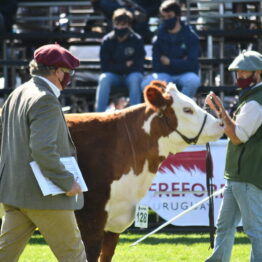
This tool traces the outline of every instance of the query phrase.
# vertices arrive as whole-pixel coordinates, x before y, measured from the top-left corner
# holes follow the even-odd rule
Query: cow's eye
[[[193,112],[192,108],[188,107],[184,107],[183,109],[183,113],[184,112],[188,114],[193,114]]]

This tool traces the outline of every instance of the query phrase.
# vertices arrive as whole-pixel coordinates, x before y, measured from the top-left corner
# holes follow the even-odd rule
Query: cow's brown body
[[[88,262],[97,262],[100,255],[100,262],[110,262],[120,233],[132,223],[135,205],[143,196],[146,192],[160,164],[167,155],[161,146],[166,141],[173,136],[174,131],[178,126],[178,119],[170,102],[170,97],[160,97],[161,102],[155,94],[164,94],[158,89],[158,93],[149,93],[147,103],[132,107],[113,114],[98,113],[65,115],[74,142],[77,148],[79,165],[86,181],[89,191],[84,194],[85,198],[85,205],[83,209],[76,212],[76,214],[83,240],[86,247]],[[135,182],[139,176],[144,179],[139,180],[140,187],[136,185],[136,189],[132,183],[124,189],[124,194],[120,194],[118,183],[125,179],[133,179]],[[113,218],[120,212],[111,211],[123,198],[123,206],[127,207],[126,211],[127,215],[123,214],[123,218]],[[175,143],[173,153],[179,151],[186,146],[184,141],[178,138],[179,142],[176,150]],[[159,111],[160,107],[164,108],[164,116],[160,117],[156,114],[156,110]],[[223,133],[220,132],[214,136],[217,138]],[[150,128],[146,127],[146,121],[148,121]],[[119,202],[111,198],[117,199],[119,194]]]
[[[107,215],[105,211],[105,205],[110,196],[110,186],[113,181],[118,179],[124,174],[129,173],[132,167],[138,176],[142,171],[146,158],[149,162],[149,166],[152,173],[156,173],[158,166],[164,158],[158,155],[157,142],[161,134],[156,132],[151,138],[142,131],[141,128],[145,119],[150,112],[146,113],[146,108],[144,104],[134,110],[130,108],[120,113],[110,115],[102,114],[88,114],[67,116],[67,120],[73,140],[77,148],[79,165],[85,177],[89,190],[85,195],[85,208],[77,213],[77,218],[88,253],[93,255],[88,257],[88,262],[97,261],[92,258],[98,256],[100,252],[101,242],[104,237],[104,229]],[[109,238],[108,242],[103,250],[106,252],[108,244],[113,245],[112,241],[112,237],[118,240],[118,234],[110,234],[108,232],[105,236]],[[167,135],[172,131],[168,127],[164,125],[161,131]],[[153,124],[161,128],[160,118]],[[112,254],[106,254],[111,257]],[[104,262],[111,260],[102,260]],[[69,121],[73,118],[73,122]],[[105,243],[108,240],[104,239]]]

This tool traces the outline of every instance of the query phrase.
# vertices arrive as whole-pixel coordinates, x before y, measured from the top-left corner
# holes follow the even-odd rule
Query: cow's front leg
[[[104,236],[103,240],[101,253],[100,256],[100,262],[111,262],[112,258],[114,254],[115,249],[119,238],[119,234],[118,233],[108,232],[104,232]]]
[[[98,259],[101,251],[104,234],[104,226],[106,221],[107,215],[107,213],[103,210],[99,210],[95,207],[91,209],[84,207],[83,209],[76,212],[76,216],[79,228],[81,232],[82,239],[84,243],[88,262],[98,262]]]

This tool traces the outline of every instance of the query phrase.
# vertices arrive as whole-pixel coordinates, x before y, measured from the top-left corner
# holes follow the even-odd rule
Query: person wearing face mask
[[[68,130],[58,98],[61,90],[63,90],[70,79],[70,72],[79,66],[79,60],[67,50],[57,44],[43,45],[35,50],[33,59],[30,63],[30,73],[32,77],[29,81],[18,87],[10,94],[3,106],[1,124],[0,181],[0,202],[4,204],[5,214],[2,222],[0,240],[0,261],[13,262],[17,261],[28,241],[37,227],[40,231],[59,262],[87,262],[85,250],[73,211],[83,207],[83,196],[80,186],[74,178],[73,174],[67,170],[59,158],[63,157],[76,156],[76,150]],[[45,177],[49,178],[52,182],[65,191],[65,194],[44,196],[33,173],[30,165],[30,161],[36,161]]]
[[[120,88],[124,86],[128,88],[130,103],[131,106],[141,102],[141,82],[143,78],[144,58],[145,57],[144,44],[142,38],[132,30],[131,26],[133,17],[131,12],[122,8],[116,10],[113,15],[112,21],[113,19],[114,30],[107,34],[103,39],[100,50],[100,57],[102,73],[99,78],[96,95],[95,110],[98,112],[104,112],[108,106],[110,92],[112,87],[116,87]]]
[[[142,88],[144,88],[153,80],[158,80],[175,83],[182,93],[190,97],[194,97],[198,88],[200,85],[200,78],[198,74],[199,67],[198,58],[200,51],[199,39],[198,37],[192,28],[181,21],[181,9],[179,4],[174,0],[165,0],[160,7],[160,14],[163,19],[163,21],[159,28],[158,33],[153,42],[152,58],[153,60],[153,74],[147,76],[142,83]]]
[[[243,51],[240,55],[236,57],[229,67],[229,71],[236,71],[236,76],[237,84],[240,90],[239,97],[239,105],[234,114],[232,119],[224,108],[220,99],[213,92],[206,97],[206,102],[222,119],[224,123],[225,133],[229,139],[226,158],[225,172],[224,175],[226,182],[223,201],[221,206],[217,223],[217,229],[214,249],[212,254],[205,262],[229,262],[233,245],[236,228],[242,217],[243,228],[250,240],[252,246],[250,258],[250,262],[260,262],[262,258],[262,176],[261,177],[262,163],[261,159],[262,151],[262,55],[255,51]]]

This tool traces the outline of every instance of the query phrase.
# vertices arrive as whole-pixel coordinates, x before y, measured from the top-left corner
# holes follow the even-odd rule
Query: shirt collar
[[[61,92],[51,81],[44,77],[37,75],[38,76],[34,76],[39,78],[46,82],[51,89],[54,93],[57,98],[60,96]]]

